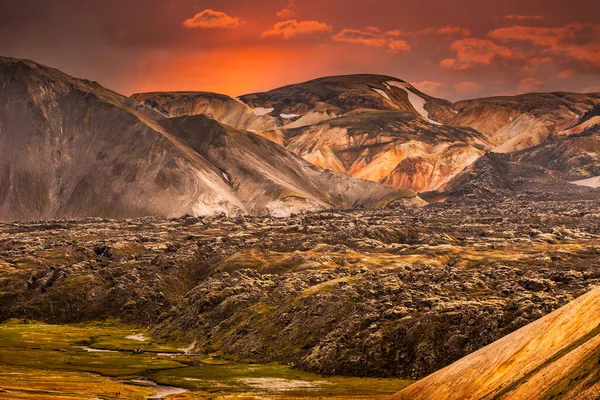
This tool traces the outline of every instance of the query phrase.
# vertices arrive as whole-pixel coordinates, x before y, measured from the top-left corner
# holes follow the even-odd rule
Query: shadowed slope
[[[155,115],[138,109],[139,103],[112,92],[95,83],[70,77],[56,70],[28,61],[0,58],[0,131],[0,219],[33,219],[70,216],[128,217],[145,215],[174,216],[187,213],[196,214],[203,210],[214,212],[243,212],[243,206],[218,174],[218,170],[189,147],[154,123]]]
[[[203,115],[161,120],[162,124],[192,146],[196,151],[215,165],[225,174],[225,178],[251,212],[256,213],[269,213],[275,215],[286,215],[292,210],[299,211],[333,206],[337,207],[348,208],[364,205],[370,206],[383,205],[401,198],[415,196],[411,191],[400,190],[345,176],[341,174],[323,170],[294,155],[275,143],[257,135],[227,127]]]

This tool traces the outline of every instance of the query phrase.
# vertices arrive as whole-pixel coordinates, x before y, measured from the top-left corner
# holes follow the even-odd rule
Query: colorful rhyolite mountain
[[[28,61],[0,57],[0,219],[33,219],[76,216],[126,217],[146,215],[263,214],[282,216],[292,213],[327,208],[378,207],[396,204],[422,204],[413,192],[430,192],[421,197],[436,200],[475,194],[482,175],[477,171],[492,169],[494,173],[525,184],[503,190],[486,187],[486,193],[510,195],[529,186],[523,171],[540,170],[535,183],[551,181],[558,191],[596,195],[597,178],[600,174],[600,145],[598,141],[600,94],[551,93],[464,101],[455,104],[426,95],[405,82],[389,76],[363,75],[328,77],[234,99],[224,95],[198,92],[136,94],[129,99],[90,81],[73,78],[57,70]],[[507,157],[489,162],[486,152],[508,153]],[[492,185],[504,185],[505,179],[495,180]]]
[[[223,123],[239,128],[251,128],[258,134],[281,145],[317,166],[359,178],[418,191],[446,191],[454,178],[487,152],[511,153],[547,144],[559,150],[547,162],[537,163],[540,168],[552,167],[555,157],[572,159],[575,153],[586,156],[571,161],[584,165],[563,167],[571,169],[572,180],[588,179],[599,173],[589,166],[599,162],[597,148],[580,142],[595,142],[600,120],[600,94],[553,93],[477,99],[453,103],[426,95],[407,83],[396,78],[376,75],[352,75],[322,78],[261,93],[245,95],[237,99],[207,93],[160,93],[138,94],[133,97],[172,115],[204,113]],[[593,139],[580,139],[573,153],[574,140],[566,144],[561,139],[584,134]],[[235,109],[235,119],[224,110]]]

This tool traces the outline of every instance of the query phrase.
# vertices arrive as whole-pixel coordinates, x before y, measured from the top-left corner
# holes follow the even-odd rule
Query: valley
[[[600,203],[593,200],[576,202],[507,200],[499,202],[464,202],[462,206],[435,204],[418,209],[334,210],[288,217],[184,217],[171,219],[145,218],[125,220],[79,219],[0,224],[0,317],[3,321],[1,343],[11,375],[39,367],[37,348],[67,349],[66,358],[44,368],[46,374],[76,375],[68,382],[102,382],[108,375],[115,390],[133,397],[149,393],[145,387],[122,389],[123,379],[149,378],[158,384],[192,390],[183,396],[200,396],[206,391],[229,393],[231,379],[245,379],[247,392],[227,394],[249,398],[262,391],[276,398],[302,398],[309,396],[340,398],[383,398],[411,380],[422,378],[540,318],[577,298],[599,284]],[[126,353],[89,352],[72,346],[128,351],[141,344],[146,351],[140,358]],[[34,335],[39,328],[52,338],[16,341],[30,350],[14,351],[14,335]],[[314,380],[332,382],[325,391],[303,390]],[[164,357],[154,354],[178,352],[193,343],[189,354]],[[51,390],[37,387],[25,376],[21,389]],[[150,344],[123,338],[139,334],[152,340]],[[226,361],[227,371],[219,370],[208,359]],[[23,319],[59,325],[49,328],[34,322],[23,324]],[[203,380],[219,381],[208,385]]]
[[[364,74],[325,77],[235,98],[217,93],[187,91],[138,93],[127,97],[89,81],[31,61],[0,56],[0,399],[282,399],[365,399],[564,398],[591,399],[598,387],[596,299],[600,277],[600,94],[555,92],[484,98],[453,102],[425,94],[409,83],[391,76]]]
[[[360,399],[382,399],[407,386],[411,381],[395,379],[367,379],[324,376],[307,373],[276,364],[255,364],[187,354],[178,345],[151,339],[149,332],[139,335],[140,329],[114,322],[67,325],[51,325],[30,321],[9,320],[0,325],[0,399],[110,399],[114,398],[131,399],[161,398],[170,399],[260,399],[265,397],[284,400],[353,398]],[[144,347],[144,354],[132,354],[133,349]]]

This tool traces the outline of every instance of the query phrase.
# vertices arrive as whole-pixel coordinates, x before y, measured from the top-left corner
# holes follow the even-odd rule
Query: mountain
[[[205,114],[230,127],[250,129],[317,166],[358,178],[422,192],[448,192],[431,198],[475,196],[516,196],[523,193],[539,198],[584,193],[563,181],[576,182],[585,186],[597,186],[594,176],[600,176],[600,165],[596,133],[600,125],[600,94],[539,93],[469,100],[453,103],[426,95],[402,80],[387,75],[356,75],[325,77],[264,92],[244,95],[237,99],[203,92],[137,94],[134,98],[145,101],[147,106],[174,116]],[[510,154],[508,158],[490,156],[472,164],[490,151]],[[481,170],[490,172],[481,176]]]
[[[443,121],[444,123],[455,126],[468,126],[486,135],[491,142],[495,144],[494,151],[504,153],[521,150],[541,144],[553,136],[568,130],[587,120],[586,114],[600,106],[600,94],[581,94],[561,92],[553,93],[534,93],[515,96],[495,97],[462,101],[456,103],[452,106],[456,112],[452,118]]]
[[[380,205],[412,195],[411,193],[355,179],[318,169],[279,147],[276,152],[270,143],[247,132],[232,132],[200,117],[186,122],[184,132],[178,132],[179,126],[176,121],[167,124],[165,115],[133,99],[125,97],[104,88],[96,83],[71,77],[57,70],[28,61],[0,58],[0,186],[0,219],[34,219],[77,216],[127,217],[150,215],[163,216],[194,215],[224,212],[231,214],[275,212],[281,214],[319,208]],[[184,140],[196,135],[201,138],[207,128],[215,143],[228,140],[233,135],[256,145],[236,150],[236,161],[225,158],[214,164]],[[252,197],[266,188],[270,189],[259,202]],[[229,162],[237,167],[234,172],[218,166]],[[278,155],[276,160],[265,160],[265,152]],[[204,147],[204,153],[208,156],[212,153]],[[197,130],[189,125],[198,122]],[[232,151],[221,153],[226,158]],[[270,175],[260,175],[268,170]]]
[[[278,128],[278,121],[273,117],[266,115],[262,115],[260,111],[253,110],[242,102],[225,95],[207,92],[156,92],[152,93],[140,93],[130,96],[136,100],[144,102],[147,106],[160,111],[164,115],[170,117],[189,116],[203,114],[231,127],[253,131],[268,131]]]
[[[542,144],[523,150],[506,154],[498,153],[487,153],[441,188],[441,193],[427,193],[422,196],[428,199],[462,199],[466,197],[481,199],[485,198],[518,197],[534,200],[597,199],[600,195],[600,190],[592,190],[599,187],[600,167],[600,129],[591,127],[578,134],[555,137]]]
[[[289,128],[295,128],[308,125],[341,116],[358,109],[407,111],[413,114],[421,116],[432,123],[450,118],[453,114],[451,103],[446,100],[434,98],[419,91],[408,83],[393,77],[378,75],[361,74],[353,75],[325,77],[298,84],[290,85],[262,93],[257,93],[241,96],[240,100],[254,109],[264,110],[282,121],[282,126]]]
[[[491,145],[483,135],[472,129],[457,128],[434,124],[421,117],[407,111],[389,110],[358,110],[337,118],[321,122],[311,126],[292,129],[284,129],[285,145],[288,150],[300,155],[316,165],[352,176],[364,179],[419,191],[433,190],[443,185],[482,155]]]
[[[563,399],[596,400],[600,391],[600,288],[596,288],[568,304],[540,319],[467,356],[421,380],[410,386],[391,398],[396,400],[441,399]]]
[[[156,109],[175,116],[205,114],[224,124],[237,128],[253,129],[260,135],[283,146],[317,166],[358,178],[419,191],[437,189],[493,146],[484,136],[469,128],[443,126],[434,119],[444,120],[454,115],[450,102],[426,95],[405,82],[393,77],[374,75],[352,75],[322,78],[269,91],[241,96],[239,100],[220,95],[198,92],[137,94],[133,97]]]
[[[352,208],[362,205],[383,206],[401,197],[415,196],[410,190],[395,190],[388,186],[379,185],[363,180],[353,179],[341,174],[319,168],[294,155],[278,145],[262,137],[246,131],[237,130],[219,123],[203,115],[160,120],[161,125],[191,146],[196,151],[220,170],[223,176],[250,213],[258,215],[267,211],[269,215],[280,216],[289,214],[289,210],[300,211],[328,208],[333,205],[343,208]]]

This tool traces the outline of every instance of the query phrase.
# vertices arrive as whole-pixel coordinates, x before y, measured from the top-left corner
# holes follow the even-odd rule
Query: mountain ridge
[[[48,68],[33,62],[0,57],[0,83],[3,108],[0,112],[0,129],[7,133],[0,138],[0,150],[4,150],[1,181],[5,183],[0,194],[0,219],[34,219],[69,216],[133,217],[148,215],[174,216],[224,212],[231,214],[246,213],[251,196],[241,197],[223,176],[221,170],[191,147],[177,132],[161,124],[164,114],[149,106],[106,89],[96,83],[71,77],[55,69]],[[319,183],[320,192],[313,190],[308,197],[300,197],[296,203],[278,208],[278,213],[294,212],[298,206],[302,211],[342,206],[373,205],[385,206],[384,198],[392,201],[415,196],[409,192],[382,186],[376,189],[371,182],[354,180],[343,176],[334,178],[355,188],[354,201],[345,203],[347,196],[330,193],[329,183],[316,176],[326,171],[311,172],[313,178],[303,177],[304,170],[292,154],[282,150],[280,160],[290,160],[298,169],[287,172],[301,179]],[[270,211],[255,205],[251,207],[256,214]],[[261,180],[258,176],[256,190],[260,191]],[[290,179],[282,177],[283,187]],[[380,194],[376,199],[371,192]]]

